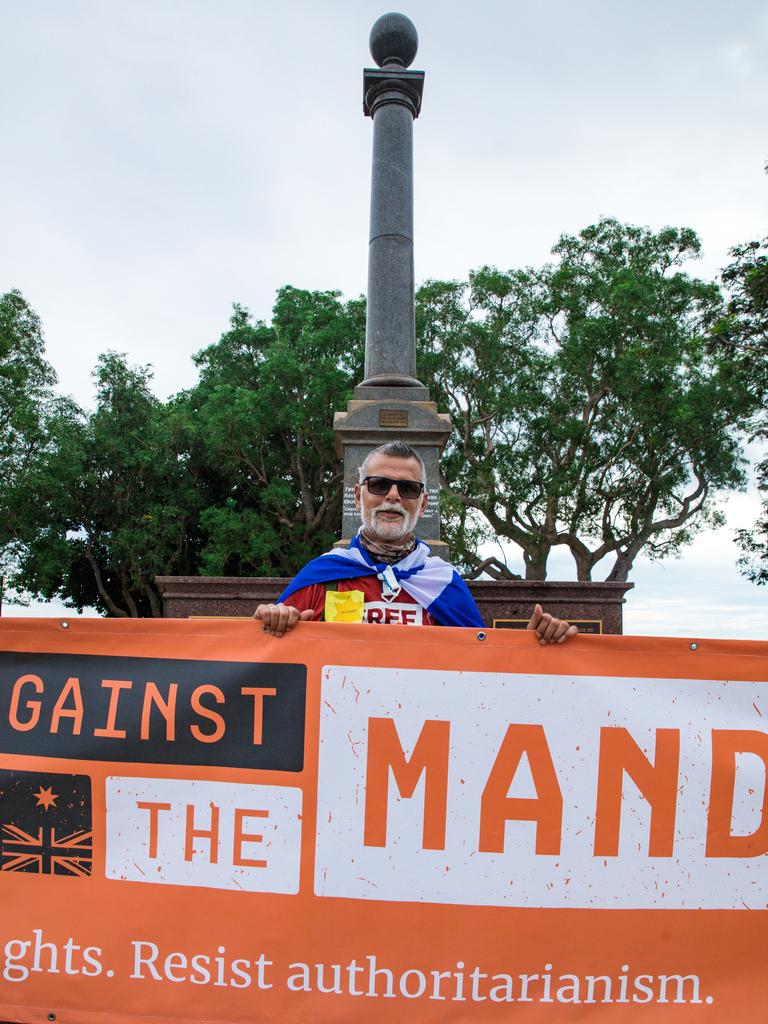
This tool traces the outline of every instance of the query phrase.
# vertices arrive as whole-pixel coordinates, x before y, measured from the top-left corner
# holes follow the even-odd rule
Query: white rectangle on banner
[[[198,780],[122,777],[113,776],[106,779],[106,877],[141,882],[291,894],[298,893],[301,844],[302,789],[294,787],[226,783]]]
[[[760,746],[768,719],[768,684],[756,682],[535,675],[331,666],[323,670],[321,710],[315,892],[321,896],[476,905],[532,907],[702,909],[764,909],[768,904],[768,856],[713,856],[707,846],[713,730],[741,730]],[[481,805],[491,777],[503,777],[500,752],[509,727],[539,729],[563,798],[558,832],[550,823],[512,816],[497,829],[498,852],[480,850]],[[650,855],[651,806],[620,762],[611,799],[600,819],[607,830],[612,805],[618,845],[614,855],[596,855],[596,805],[602,728],[613,734],[602,739],[606,748],[625,729],[636,746],[635,763],[646,758],[649,771],[662,764],[660,745],[679,746],[677,770],[664,783],[674,812],[665,829],[662,812],[654,821],[655,855]],[[732,808],[726,828],[733,836],[764,835],[765,755],[736,752]],[[378,743],[403,753],[398,769],[379,770],[376,792],[386,794],[384,818],[365,807],[374,790],[366,791],[368,750],[373,718]],[[546,756],[534,766],[525,752],[494,799],[496,808],[507,798],[538,799],[532,768],[546,781]],[[421,741],[420,756],[431,764],[429,821],[425,824],[426,771],[407,770],[415,748]],[[440,782],[440,751],[444,751],[447,773]],[[375,840],[365,845],[366,824]],[[720,756],[718,777],[728,773]],[[536,852],[537,839],[547,852]]]

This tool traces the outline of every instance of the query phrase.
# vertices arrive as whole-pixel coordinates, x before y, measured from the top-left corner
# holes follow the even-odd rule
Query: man
[[[429,554],[428,546],[415,538],[414,527],[427,508],[426,471],[417,451],[402,441],[392,441],[372,450],[362,464],[354,494],[356,507],[360,510],[362,523],[348,550],[336,549],[312,560],[282,593],[277,604],[259,605],[253,617],[262,620],[264,631],[279,637],[303,620],[378,622],[383,624],[483,626],[481,615],[465,583],[447,562]],[[546,613],[537,604],[527,628],[536,631],[541,644],[561,643],[577,633],[577,628]]]

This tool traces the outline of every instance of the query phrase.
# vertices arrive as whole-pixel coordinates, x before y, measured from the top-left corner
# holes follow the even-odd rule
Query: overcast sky
[[[191,356],[225,331],[233,301],[268,320],[276,289],[285,284],[357,295],[365,291],[371,124],[362,114],[362,68],[372,63],[366,46],[371,23],[388,8],[369,3],[220,0],[97,0],[0,0],[0,291],[19,288],[44,321],[48,357],[59,374],[61,390],[91,404],[91,371],[99,353],[112,348],[155,368],[156,392],[164,398],[195,381]],[[557,237],[608,215],[656,229],[666,224],[694,227],[703,241],[704,258],[690,270],[714,278],[733,245],[767,233],[768,3],[755,0],[645,0],[454,3],[412,1],[404,9],[420,31],[420,49],[413,67],[427,71],[422,115],[415,124],[416,278],[461,278],[483,263],[508,268],[544,262]],[[755,491],[728,499],[729,527],[696,543],[679,561],[639,566],[625,616],[627,632],[768,638],[768,592],[739,579],[731,533],[754,520],[760,503]],[[555,562],[557,576],[572,577],[570,564]]]

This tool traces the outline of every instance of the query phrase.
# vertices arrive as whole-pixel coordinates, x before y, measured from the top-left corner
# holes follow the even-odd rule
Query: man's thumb
[[[534,630],[537,628],[538,624],[543,616],[543,610],[540,604],[537,603],[534,608],[532,615],[526,627],[527,630]]]
[[[315,618],[315,611],[312,609],[308,609],[300,612],[299,619],[302,621],[307,621]]]

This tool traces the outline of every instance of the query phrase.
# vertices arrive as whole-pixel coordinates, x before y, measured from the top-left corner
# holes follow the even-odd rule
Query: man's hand
[[[566,621],[557,618],[548,613],[544,613],[540,605],[536,604],[526,629],[536,631],[540,644],[545,645],[555,643],[562,643],[574,636],[578,633],[578,629],[575,625],[571,625]]]
[[[306,621],[314,619],[315,613],[312,608],[301,612],[296,608],[281,603],[279,604],[263,604],[258,606],[253,617],[262,621],[264,632],[270,633],[277,637],[283,636],[286,631],[291,630],[300,621]]]

